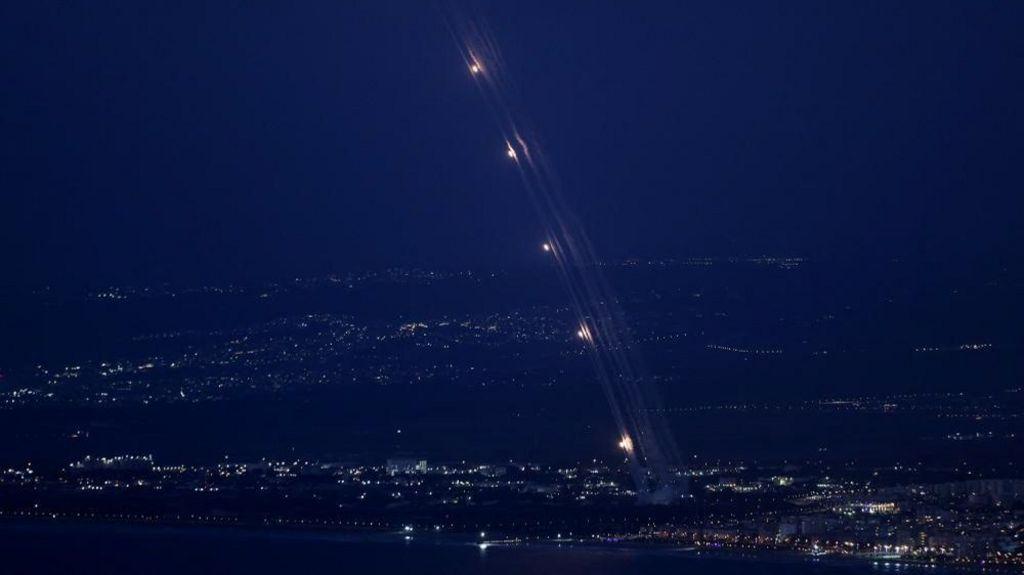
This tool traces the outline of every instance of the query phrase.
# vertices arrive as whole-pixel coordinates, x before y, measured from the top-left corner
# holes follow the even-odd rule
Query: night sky
[[[5,264],[0,282],[17,287],[265,278],[401,265],[510,267],[536,261],[540,227],[504,155],[502,141],[434,7],[429,2],[38,2],[6,2],[0,9],[0,190],[0,256]],[[515,2],[487,3],[484,8],[572,203],[606,257],[780,255],[828,259],[915,258],[968,269],[977,261],[1013,262],[1021,256],[1024,70],[1024,4],[1013,2]]]

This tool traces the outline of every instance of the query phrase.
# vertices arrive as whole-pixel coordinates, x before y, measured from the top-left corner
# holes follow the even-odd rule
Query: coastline
[[[854,557],[810,556],[794,552],[737,550],[724,547],[711,550],[663,543],[622,540],[533,537],[523,538],[512,536],[500,539],[502,534],[481,538],[472,534],[425,531],[417,532],[389,529],[372,530],[295,524],[270,524],[251,522],[224,524],[178,521],[142,521],[54,517],[52,513],[33,517],[0,516],[0,532],[5,540],[11,534],[45,537],[78,536],[117,538],[169,538],[190,540],[207,539],[263,543],[284,542],[324,543],[363,546],[387,546],[409,548],[473,548],[482,556],[501,554],[508,551],[581,553],[598,557],[643,556],[706,562],[789,567],[824,568],[856,573],[881,570],[926,571],[933,573],[1018,573],[1010,568],[974,567],[895,560],[874,560]]]

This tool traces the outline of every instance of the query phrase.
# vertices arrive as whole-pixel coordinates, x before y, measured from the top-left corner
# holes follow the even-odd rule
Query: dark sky
[[[329,2],[5,2],[0,9],[0,233],[1,283],[29,286],[269,277],[401,264],[496,267],[524,264],[537,257],[538,225],[503,155],[502,143],[437,13],[428,2]],[[1024,147],[1024,4],[1017,2],[530,2],[489,3],[484,7],[566,188],[601,252],[611,257],[774,254],[829,258],[919,257],[961,263],[1020,259]]]

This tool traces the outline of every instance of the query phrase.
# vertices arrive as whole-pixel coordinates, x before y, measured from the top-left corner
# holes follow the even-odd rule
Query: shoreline
[[[241,537],[259,539],[282,539],[360,544],[417,546],[475,547],[483,554],[503,549],[548,550],[564,549],[568,551],[592,553],[637,553],[696,560],[705,559],[755,563],[817,565],[829,567],[872,570],[926,570],[933,573],[1021,573],[1016,568],[997,566],[972,566],[890,559],[886,560],[855,557],[812,556],[790,551],[757,551],[733,549],[723,547],[712,550],[666,543],[621,540],[510,536],[498,539],[505,533],[497,533],[495,538],[481,538],[470,533],[358,528],[283,521],[236,521],[227,523],[166,519],[122,519],[98,517],[70,517],[52,513],[40,513],[31,515],[0,514],[0,530],[42,533],[57,533],[63,529],[78,530],[94,534],[107,533],[117,535],[213,535],[219,537]]]

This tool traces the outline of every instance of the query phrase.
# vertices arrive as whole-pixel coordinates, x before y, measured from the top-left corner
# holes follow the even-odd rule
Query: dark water
[[[492,546],[483,551],[469,543],[431,541],[406,543],[390,538],[369,539],[322,533],[255,531],[220,529],[31,524],[0,524],[0,571],[7,574],[70,573],[166,574],[227,573],[266,574],[325,573],[350,574],[526,574],[594,575],[611,574],[768,575],[857,574],[878,571],[870,565],[836,565],[799,561],[766,561],[697,557],[686,551],[541,545],[512,547]]]

